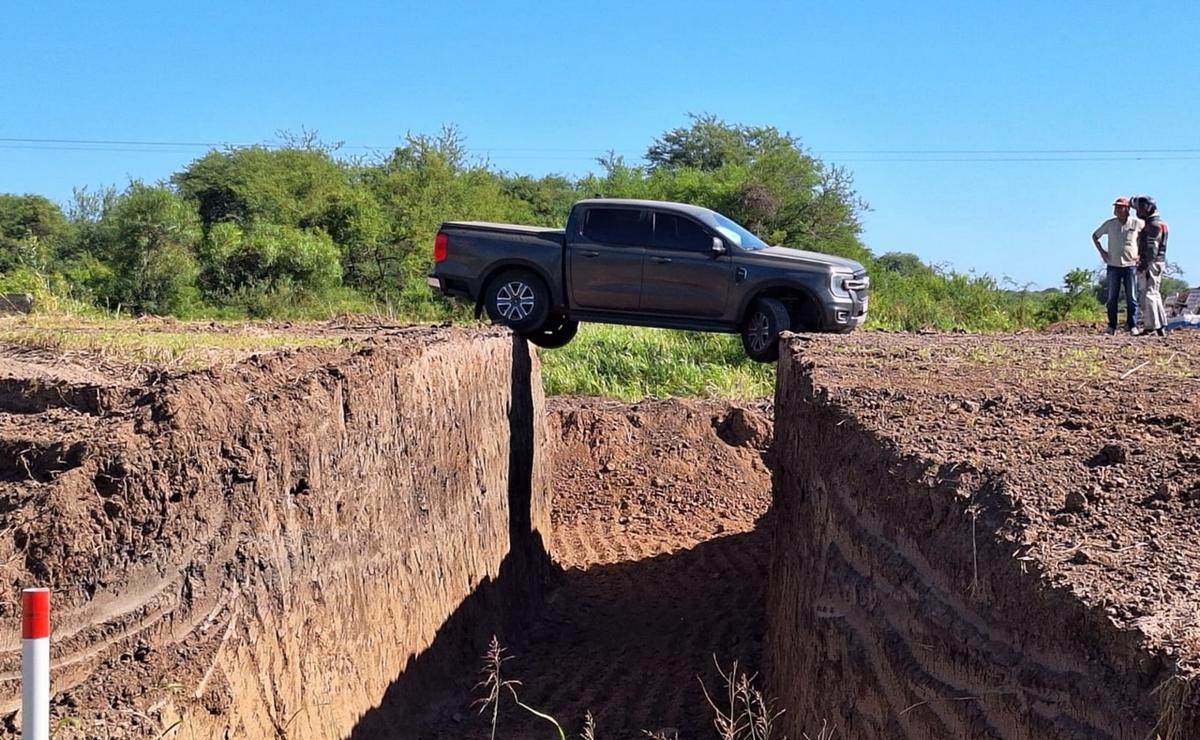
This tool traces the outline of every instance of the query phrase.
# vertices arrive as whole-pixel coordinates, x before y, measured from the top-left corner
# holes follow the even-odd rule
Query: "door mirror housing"
[[[712,238],[711,251],[714,256],[722,255],[726,253],[727,249],[723,241],[720,237],[714,236]]]

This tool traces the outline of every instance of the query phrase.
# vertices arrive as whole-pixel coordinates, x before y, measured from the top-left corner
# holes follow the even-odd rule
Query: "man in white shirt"
[[[1092,242],[1107,266],[1107,313],[1108,323],[1105,333],[1109,335],[1116,334],[1119,294],[1123,286],[1126,296],[1126,321],[1128,330],[1132,332],[1136,326],[1137,298],[1134,289],[1135,273],[1138,262],[1138,235],[1144,223],[1138,218],[1130,215],[1130,198],[1118,197],[1113,204],[1114,216],[1101,224],[1092,234]],[[1106,237],[1106,246],[1101,245],[1100,240],[1102,236]]]

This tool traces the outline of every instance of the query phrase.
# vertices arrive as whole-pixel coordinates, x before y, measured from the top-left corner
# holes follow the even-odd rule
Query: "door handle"
[[[651,261],[658,264],[666,264],[672,262],[672,258],[666,257],[651,257]]]
[[[583,257],[588,258],[594,258],[599,256],[599,251],[592,251],[580,251],[578,254]]]

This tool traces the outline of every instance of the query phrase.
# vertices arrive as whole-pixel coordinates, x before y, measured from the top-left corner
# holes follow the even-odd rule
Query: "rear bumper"
[[[440,276],[435,273],[428,273],[426,279],[426,283],[435,293],[447,296],[454,297],[471,298],[472,296],[469,283],[465,280],[456,279],[452,277]]]

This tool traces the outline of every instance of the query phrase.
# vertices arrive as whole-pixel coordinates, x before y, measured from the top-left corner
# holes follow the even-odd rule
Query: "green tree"
[[[25,267],[36,272],[45,272],[69,240],[71,232],[70,225],[60,207],[45,197],[33,195],[0,194],[0,273],[19,267]]]
[[[851,175],[839,167],[826,165],[805,151],[799,139],[775,128],[729,124],[712,115],[692,116],[691,125],[666,132],[646,150],[646,168],[631,167],[613,154],[600,160],[605,175],[583,180],[581,190],[613,196],[642,197],[689,202],[718,210],[742,223],[771,243],[844,255],[866,262],[872,255],[859,240],[861,212],[867,207],[854,191]]]
[[[564,226],[569,211],[574,202],[582,197],[576,183],[566,177],[559,175],[549,175],[539,178],[526,175],[505,175],[502,179],[502,188],[506,196],[512,200],[514,209],[520,213],[519,220],[530,224],[557,227]]]
[[[1093,273],[1089,270],[1080,268],[1069,271],[1064,277],[1064,288],[1047,298],[1038,312],[1038,320],[1047,323],[1071,319],[1093,319],[1099,315],[1101,306],[1093,291]]]
[[[912,276],[932,275],[934,272],[933,268],[925,264],[916,254],[901,252],[888,252],[876,258],[873,265],[879,270]]]
[[[445,306],[436,303],[424,283],[424,276],[430,267],[432,243],[440,223],[450,220],[510,221],[529,213],[529,205],[518,202],[505,188],[503,178],[489,169],[485,163],[469,161],[464,139],[456,129],[448,127],[435,136],[411,135],[382,162],[364,173],[364,178],[381,207],[387,224],[387,233],[376,250],[374,288],[378,291],[397,297],[404,308],[424,317],[445,312]]]
[[[324,231],[298,229],[294,227],[262,223],[245,232],[233,222],[214,225],[200,247],[202,265],[201,284],[209,297],[219,302],[236,294],[267,293],[284,288],[314,294],[336,287],[342,282],[338,248]]]
[[[137,313],[176,314],[185,313],[195,302],[198,294],[194,284],[197,268],[194,251],[200,237],[200,223],[194,210],[165,185],[149,185],[134,181],[104,214],[99,225],[98,248],[100,258],[110,266],[115,276],[110,286],[111,294],[103,297],[128,307]]]
[[[211,151],[171,178],[182,196],[193,203],[206,230],[216,223],[233,222],[244,228],[260,221],[303,228],[323,228],[328,226],[325,220],[331,204],[350,189],[350,169],[325,149],[305,147],[272,148],[258,146],[222,151]]]

